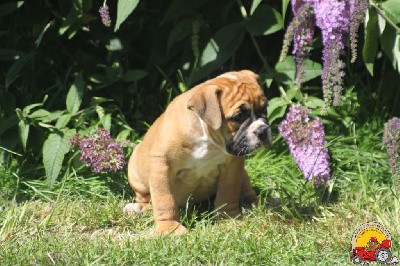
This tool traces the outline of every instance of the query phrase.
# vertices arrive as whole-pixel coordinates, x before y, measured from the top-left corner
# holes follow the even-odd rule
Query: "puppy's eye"
[[[264,106],[263,106],[258,110],[257,115],[259,115],[261,117],[266,117],[267,115],[267,105],[266,105]]]
[[[227,117],[227,120],[233,122],[241,123],[248,118],[249,114],[249,111],[246,109],[244,109],[242,110],[238,113],[234,115]]]

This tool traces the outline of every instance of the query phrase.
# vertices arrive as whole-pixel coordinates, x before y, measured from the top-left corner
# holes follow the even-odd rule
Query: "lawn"
[[[3,190],[14,193],[14,200],[2,199],[0,206],[0,255],[1,265],[344,265],[349,264],[349,250],[351,237],[356,227],[362,222],[375,221],[382,223],[391,233],[393,244],[393,253],[398,254],[400,243],[400,220],[399,201],[393,189],[385,151],[382,147],[382,127],[373,123],[367,123],[338,137],[327,137],[330,152],[333,178],[329,187],[317,189],[303,179],[301,173],[288,153],[282,138],[276,136],[273,149],[261,151],[247,159],[246,167],[260,196],[260,203],[251,210],[244,210],[245,215],[242,221],[229,220],[213,222],[213,211],[206,206],[189,206],[181,210],[181,220],[191,230],[187,235],[179,237],[171,236],[161,237],[154,234],[154,225],[151,213],[146,213],[140,217],[130,216],[122,212],[123,205],[134,198],[124,178],[97,176],[83,177],[71,172],[66,173],[53,190],[46,189],[45,183],[29,180],[24,174],[9,170],[2,173],[3,181],[12,176],[13,182],[3,185]]]

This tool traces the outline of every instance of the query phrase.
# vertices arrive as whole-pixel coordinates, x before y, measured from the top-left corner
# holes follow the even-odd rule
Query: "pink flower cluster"
[[[341,58],[344,52],[346,39],[350,34],[350,39],[352,51],[352,62],[354,62],[356,57],[357,35],[358,26],[360,24],[369,5],[368,0],[292,0],[292,5],[294,17],[287,30],[285,37],[282,53],[284,57],[293,38],[294,45],[293,52],[296,60],[297,68],[296,80],[300,84],[304,73],[303,66],[304,59],[308,57],[316,24],[322,30],[323,54],[323,61],[322,86],[326,103],[333,103],[333,105],[339,105],[343,86],[344,68],[345,64]]]
[[[393,177],[396,177],[398,174],[399,164],[399,160],[398,162],[399,157],[398,153],[400,149],[400,118],[394,117],[387,122],[385,126],[385,131],[384,133],[383,140],[386,146],[388,155],[389,157],[389,164]]]
[[[125,160],[124,155],[122,149],[118,143],[111,138],[110,134],[107,130],[103,129],[98,129],[96,133],[90,136],[84,137],[78,134],[71,138],[70,142],[73,148],[79,148],[81,153],[80,160],[92,168],[92,171],[97,173],[104,172],[115,172],[122,169],[125,165]]]
[[[315,185],[318,186],[323,181],[327,181],[331,179],[329,164],[330,159],[324,138],[325,134],[323,125],[319,119],[310,120],[309,116],[310,110],[303,106],[291,106],[285,118],[279,126],[279,131],[289,146],[290,152],[294,158],[297,164],[302,171],[305,178],[310,182],[315,178]]]

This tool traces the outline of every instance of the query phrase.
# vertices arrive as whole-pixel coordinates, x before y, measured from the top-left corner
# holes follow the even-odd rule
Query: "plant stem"
[[[267,72],[272,72],[273,70],[268,64],[268,63],[265,56],[262,53],[260,49],[254,36],[250,33],[249,33],[251,40],[256,51],[258,55],[258,56],[263,64],[264,67]],[[248,14],[241,0],[237,0],[240,10],[242,16],[245,20],[246,21],[249,19]]]

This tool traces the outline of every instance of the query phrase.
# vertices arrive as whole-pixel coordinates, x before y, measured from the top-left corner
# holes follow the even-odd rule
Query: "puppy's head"
[[[188,104],[188,108],[194,111],[210,128],[209,133],[214,140],[216,142],[223,146],[228,153],[235,155],[242,156],[254,151],[262,146],[271,146],[272,136],[270,128],[268,124],[266,114],[267,100],[258,82],[258,76],[254,73],[248,70],[243,70],[239,72],[229,72],[219,76],[195,87],[193,95],[190,99]]]

